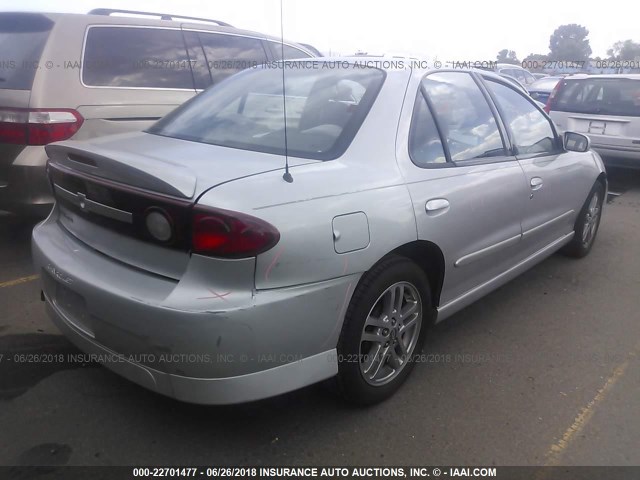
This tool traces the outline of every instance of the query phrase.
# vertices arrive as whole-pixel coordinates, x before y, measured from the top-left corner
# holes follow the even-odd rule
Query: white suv
[[[596,75],[586,75],[582,74],[568,77],[559,82],[549,98],[545,108],[560,131],[582,132],[590,137],[593,149],[600,153],[606,165],[629,168],[640,168],[640,74]]]

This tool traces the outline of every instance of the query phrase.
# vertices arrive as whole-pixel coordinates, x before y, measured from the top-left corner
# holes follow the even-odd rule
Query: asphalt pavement
[[[395,464],[458,465],[640,465],[640,173],[613,172],[611,190],[622,194],[606,205],[599,235],[590,256],[579,261],[556,255],[431,330],[423,349],[426,361],[418,365],[404,387],[386,403],[365,409],[348,406],[321,384],[271,399],[238,406],[208,407],[185,404],[149,392],[97,365],[68,362],[18,363],[10,359],[21,353],[54,353],[66,358],[76,351],[47,319],[30,257],[30,222],[0,214],[0,354],[5,356],[0,361],[0,465],[176,465],[207,464],[296,465],[391,465]]]

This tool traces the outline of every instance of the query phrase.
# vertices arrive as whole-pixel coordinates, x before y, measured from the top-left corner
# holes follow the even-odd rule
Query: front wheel
[[[361,404],[371,404],[379,402],[391,396],[406,379],[414,365],[414,353],[421,348],[426,330],[433,311],[430,297],[428,280],[424,272],[413,262],[405,257],[391,256],[381,262],[365,275],[355,291],[348,309],[338,345],[339,372],[336,380],[340,391],[346,399]]]
[[[576,221],[575,228],[575,234],[571,242],[564,247],[562,251],[565,255],[576,258],[581,258],[587,255],[590,251],[594,243],[599,228],[604,200],[605,188],[598,180],[592,189]]]

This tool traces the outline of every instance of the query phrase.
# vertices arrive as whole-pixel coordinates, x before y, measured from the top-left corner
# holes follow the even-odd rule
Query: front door
[[[485,78],[485,83],[500,110],[512,140],[514,151],[526,177],[526,183],[529,191],[522,223],[524,253],[532,254],[572,233],[579,208],[588,193],[581,187],[588,184],[588,178],[581,178],[589,173],[585,171],[580,153],[565,152],[549,120],[529,98],[514,89],[492,79]]]

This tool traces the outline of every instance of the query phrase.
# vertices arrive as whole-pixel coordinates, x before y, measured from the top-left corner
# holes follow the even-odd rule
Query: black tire
[[[601,182],[597,181],[590,192],[576,220],[574,229],[575,234],[572,240],[560,251],[564,255],[575,258],[584,258],[591,250],[595,241],[599,227],[602,214],[602,208],[604,203],[605,189]],[[597,218],[593,227],[593,232],[589,235],[584,235],[587,228],[588,221],[592,213],[590,207],[595,195],[599,196],[596,202],[598,210]],[[584,236],[589,236],[586,240]]]
[[[433,319],[434,311],[432,305],[428,279],[422,269],[406,257],[390,255],[365,274],[356,289],[349,305],[337,347],[339,372],[335,380],[337,390],[346,400],[361,405],[371,405],[387,399],[401,386],[414,367],[415,354],[421,350],[426,332]],[[385,384],[373,385],[366,380],[361,369],[361,360],[367,356],[360,351],[365,322],[375,305],[381,305],[383,293],[397,284],[407,282],[407,292],[417,291],[419,298],[416,311],[420,311],[420,302],[422,306],[417,326],[419,332],[411,333],[412,347],[401,366],[397,368],[398,373]],[[393,333],[393,344],[397,343],[396,337]],[[398,340],[402,342],[402,336],[398,333]]]

